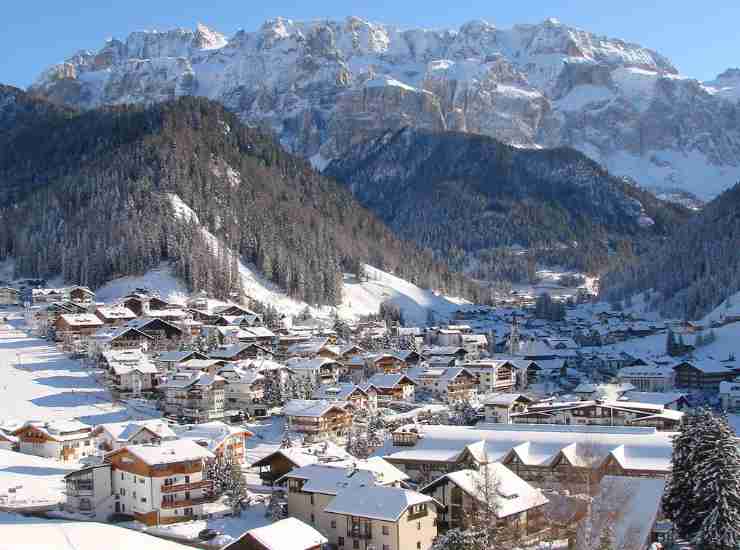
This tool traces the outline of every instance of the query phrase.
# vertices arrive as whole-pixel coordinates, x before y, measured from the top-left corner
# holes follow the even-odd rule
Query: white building
[[[618,371],[618,379],[620,383],[631,384],[639,391],[646,392],[662,392],[671,391],[675,386],[675,373],[672,367],[667,366],[649,365],[647,366],[636,366],[624,367]]]
[[[740,409],[740,380],[730,382],[724,381],[719,384],[719,395],[723,410],[734,411]]]
[[[56,459],[62,461],[78,461],[82,458],[95,453],[91,427],[76,421],[51,421],[46,423],[38,422],[28,422],[12,434],[19,439],[19,452],[27,454]]]

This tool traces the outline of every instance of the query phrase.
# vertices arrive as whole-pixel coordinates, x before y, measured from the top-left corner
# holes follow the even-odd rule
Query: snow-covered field
[[[152,289],[158,291],[161,297],[171,303],[184,304],[187,297],[187,290],[181,281],[173,275],[168,265],[162,265],[159,269],[152,270],[141,276],[128,276],[115,279],[96,290],[96,300],[104,302],[115,302],[138,288]]]
[[[65,488],[63,476],[77,469],[77,465],[66,464],[50,459],[0,449],[0,507],[7,509],[54,505],[63,502],[65,498],[63,492]]]
[[[19,314],[10,317],[10,324],[0,324],[0,420],[0,424],[9,425],[29,420],[76,419],[91,425],[107,422],[122,421],[140,417],[141,413],[127,407],[123,404],[112,404],[110,393],[97,382],[91,372],[85,369],[81,362],[71,359],[57,350],[51,342],[29,335],[21,329],[22,321]]]

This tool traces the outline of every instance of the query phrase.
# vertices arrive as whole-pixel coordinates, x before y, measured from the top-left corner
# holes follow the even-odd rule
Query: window
[[[338,538],[338,546],[343,547],[344,545],[344,537],[340,536]]]
[[[315,523],[315,517],[313,513],[311,513],[310,517],[310,521],[312,524]]]
[[[390,545],[386,544],[383,544],[382,546],[382,550],[390,550]]]
[[[417,522],[417,530],[421,530],[421,522],[419,522],[421,521]]]
[[[185,475],[185,483],[190,483],[190,477],[189,475]]]
[[[140,478],[139,480],[140,484],[144,484],[145,483],[145,479],[144,478]]]
[[[136,491],[133,491],[132,493],[132,497],[135,498],[136,498],[137,494],[136,496]]]
[[[383,527],[382,525],[382,534],[387,536],[388,534],[389,536],[389,527],[384,525]]]
[[[417,541],[417,545],[416,546],[417,550],[420,550],[421,548],[421,542],[419,541]]]
[[[191,508],[185,508],[184,510],[184,514],[187,516],[192,516],[193,514],[193,509]]]
[[[359,540],[357,539],[353,539],[353,549],[359,549],[360,545],[359,544]]]
[[[148,500],[144,497],[142,497],[141,500],[141,502],[146,503],[147,501]]]
[[[125,490],[124,488],[120,488],[119,490],[120,496],[125,496]]]
[[[336,529],[336,520],[331,520],[330,525],[330,526],[332,529]]]
[[[310,494],[310,501],[311,505],[314,505],[314,494],[312,494],[314,493]]]
[[[121,480],[124,480],[125,479],[124,474],[125,473],[121,473]]]

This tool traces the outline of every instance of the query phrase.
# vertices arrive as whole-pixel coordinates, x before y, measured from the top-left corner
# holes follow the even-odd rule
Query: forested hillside
[[[344,158],[332,162],[323,172],[345,183],[362,203],[376,213],[400,236],[432,249],[458,269],[469,269],[482,278],[522,280],[531,275],[535,263],[539,261],[597,273],[613,262],[624,261],[644,249],[649,242],[661,239],[689,217],[688,209],[661,201],[625,180],[613,177],[595,163],[577,151],[566,148],[539,150],[514,148],[489,137],[450,132],[436,133],[406,128],[397,132],[389,132],[377,140],[356,146]]]
[[[0,258],[14,257],[19,273],[36,276],[64,275],[64,279],[96,287],[114,276],[141,273],[167,260],[192,288],[203,288],[221,297],[240,291],[235,258],[226,251],[235,250],[245,262],[253,262],[265,276],[295,297],[313,304],[335,304],[340,300],[342,271],[358,271],[364,261],[423,286],[469,296],[476,291],[472,284],[442,267],[412,245],[399,240],[343,187],[315,172],[306,161],[286,153],[270,136],[257,129],[247,127],[218,104],[205,99],[185,98],[148,107],[127,106],[82,112],[61,109],[7,86],[0,91],[0,121],[14,119],[14,132],[4,135],[0,160]],[[171,195],[176,195],[196,213],[200,224],[176,214]],[[203,229],[217,236],[222,245],[216,246]]]
[[[621,300],[639,292],[648,291],[648,302],[666,315],[692,319],[701,317],[716,307],[724,300],[740,290],[740,183],[708,204],[694,220],[692,224],[680,228],[664,245],[645,255],[642,260],[622,266],[607,274],[603,282],[606,297],[612,300]]]

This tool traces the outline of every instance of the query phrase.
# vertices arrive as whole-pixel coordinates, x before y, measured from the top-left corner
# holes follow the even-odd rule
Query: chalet
[[[226,346],[222,346],[209,353],[209,358],[216,359],[232,362],[254,359],[261,357],[272,358],[271,351],[256,344],[238,343]]]
[[[341,447],[327,440],[317,443],[299,446],[284,447],[275,451],[253,463],[251,467],[259,469],[259,476],[266,485],[270,485],[293,470],[310,464],[325,463],[323,464],[350,466],[358,460]]]
[[[283,410],[287,423],[287,429],[304,436],[305,440],[312,441],[341,438],[345,436],[352,424],[352,415],[349,405],[343,402],[320,400],[298,400],[294,399],[286,403]]]
[[[46,423],[38,422],[28,422],[11,434],[18,438],[18,448],[21,453],[50,458],[62,461],[78,461],[94,452],[93,440],[90,427],[77,421],[51,421]]]
[[[200,372],[213,375],[216,374],[219,369],[229,364],[229,362],[219,359],[200,359],[192,358],[175,365],[175,371],[180,374],[185,373],[193,374],[194,373]]]
[[[251,409],[252,405],[262,400],[265,395],[265,376],[253,368],[246,368],[233,364],[229,364],[218,369],[218,374],[225,379],[226,383],[225,391],[226,407],[233,410]]]
[[[35,288],[31,290],[31,300],[32,305],[46,304],[54,302],[59,302],[64,300],[64,293],[63,289],[53,288]]]
[[[20,296],[20,291],[17,289],[9,287],[0,287],[0,305],[8,306],[9,305],[19,305],[21,301]]]
[[[395,401],[404,401],[413,402],[414,400],[416,383],[408,376],[404,374],[377,374],[368,379],[368,385],[371,385],[378,390],[378,402]]]
[[[379,373],[389,374],[390,373],[399,373],[407,366],[404,360],[394,353],[375,353],[365,355],[365,360],[368,372],[372,374]]]
[[[163,408],[166,414],[186,419],[188,421],[197,423],[223,419],[225,410],[225,380],[219,376],[199,372],[192,374],[176,374],[169,377],[166,383],[159,387],[164,397],[163,402]]]
[[[421,355],[417,352],[413,350],[400,350],[392,352],[408,366],[412,366],[418,364],[422,360]]]
[[[430,368],[425,370],[417,369],[410,370],[408,374],[416,383],[419,390],[425,390],[437,397],[442,398],[449,403],[474,400],[477,395],[477,377],[470,371],[461,367],[449,367],[447,368]]]
[[[98,306],[95,310],[95,314],[105,325],[114,326],[121,326],[136,318],[136,316],[133,311],[123,306]]]
[[[112,423],[99,424],[92,431],[92,435],[95,439],[95,445],[97,449],[107,452],[121,448],[129,445],[158,444],[164,441],[171,441],[177,439],[177,435],[165,421],[157,419],[142,421],[128,421]]]
[[[468,353],[463,347],[455,346],[433,346],[431,347],[427,347],[423,349],[421,354],[425,359],[429,360],[434,357],[451,357],[460,362],[464,361]]]
[[[485,415],[485,421],[489,423],[511,423],[511,415],[517,413],[525,411],[529,405],[533,404],[533,400],[523,394],[515,393],[496,393],[487,395],[483,398]]]
[[[213,421],[194,425],[175,426],[174,430],[180,440],[190,440],[207,449],[216,456],[230,457],[240,464],[245,464],[247,440],[255,434],[243,428],[226,424],[220,421]]]
[[[103,353],[101,362],[106,370],[109,383],[118,392],[139,394],[143,392],[151,391],[156,388],[158,371],[156,365],[150,361],[148,357],[139,350],[108,351]]]
[[[184,351],[169,351],[160,353],[156,356],[155,361],[161,370],[164,371],[174,370],[176,365],[187,361],[191,359],[199,359],[203,360],[208,358],[208,356],[198,351],[190,350],[186,350]]]
[[[275,340],[276,336],[272,331],[265,327],[257,326],[251,326],[243,330],[239,337],[240,342],[255,344],[267,349],[272,353],[272,347]]]
[[[309,380],[313,383],[324,384],[334,384],[338,380],[339,376],[343,369],[340,363],[332,359],[319,356],[309,360],[294,360],[289,362],[287,366],[292,373],[297,377]]]
[[[96,331],[93,336],[93,344],[100,350],[147,349],[152,345],[154,341],[152,337],[134,328],[124,326],[122,327],[105,327]]]
[[[259,325],[263,325],[263,320],[260,315],[240,305],[233,304],[219,309],[215,313],[222,317],[246,317],[252,321],[250,326]]]
[[[289,548],[293,550],[321,550],[329,540],[317,530],[298,519],[293,517],[289,517],[268,525],[248,530],[239,538],[226,546],[223,550],[285,550]]]
[[[487,501],[490,495],[495,495],[495,514],[498,527],[504,527],[506,534],[520,540],[526,537],[530,537],[544,530],[547,526],[543,508],[549,501],[540,490],[532,486],[502,464],[493,463],[482,466],[480,470],[465,469],[443,475],[422,488],[421,492],[432,497],[441,504],[438,520],[440,531],[459,529],[464,530],[470,527],[470,519],[479,508],[490,505]]]
[[[670,471],[673,433],[642,427],[628,427],[488,424],[484,427],[418,425],[402,427],[393,432],[392,437],[376,453],[407,473],[413,480],[430,481],[441,475],[467,468],[475,469],[486,463],[499,462],[505,465],[520,477],[540,488],[557,486],[574,481],[585,474],[597,481],[604,475],[663,477]]]
[[[83,286],[73,286],[65,289],[65,295],[66,299],[74,303],[85,305],[92,304],[95,300],[95,293],[87,287]]]
[[[665,409],[684,411],[691,407],[687,398],[687,394],[678,392],[651,392],[627,391],[619,400],[657,405],[661,406]]]
[[[95,315],[91,314],[61,314],[55,324],[55,331],[58,339],[60,339],[65,335],[90,336],[94,334],[97,330],[103,326],[103,322]]]
[[[339,348],[339,354],[338,361],[344,364],[345,363],[350,361],[354,358],[360,357],[362,358],[368,353],[363,348],[355,344],[350,344]]]
[[[475,361],[461,362],[460,366],[464,368],[475,376],[478,392],[482,394],[492,392],[505,392],[512,391],[516,386],[518,367],[516,363],[510,360],[479,360]]]
[[[121,305],[132,311],[137,317],[146,316],[153,310],[167,310],[171,305],[157,296],[139,292],[134,292],[123,298]]]
[[[728,382],[732,382],[738,374],[734,363],[726,363],[709,360],[692,360],[680,362],[673,367],[675,374],[675,383],[677,388],[699,390],[713,392],[718,392],[720,383],[724,381]]]
[[[684,414],[676,410],[665,409],[659,405],[646,404],[623,401],[597,401],[555,402],[540,403],[531,405],[524,411],[511,414],[510,419],[511,423],[526,424],[548,424],[622,426],[636,426],[653,427],[659,430],[676,431]]]
[[[352,383],[336,383],[338,384],[323,385],[319,386],[312,394],[312,399],[346,402],[351,405],[354,410],[375,410],[377,407],[377,390],[372,386],[368,386],[364,388]]]
[[[203,516],[203,505],[214,500],[213,481],[204,478],[204,463],[215,456],[209,450],[191,440],[166,441],[158,445],[130,445],[111,452],[104,458],[111,466],[111,494],[116,495],[113,513],[128,515],[147,525],[159,525],[191,520]]]
[[[287,355],[290,356],[310,359],[320,357],[335,360],[339,359],[339,350],[330,344],[328,338],[315,338],[305,341],[296,343],[287,348]]]
[[[179,341],[185,335],[185,331],[181,328],[172,323],[156,317],[145,318],[133,320],[127,323],[127,326],[134,328],[150,336],[156,341],[161,341],[165,340],[175,342]]]

